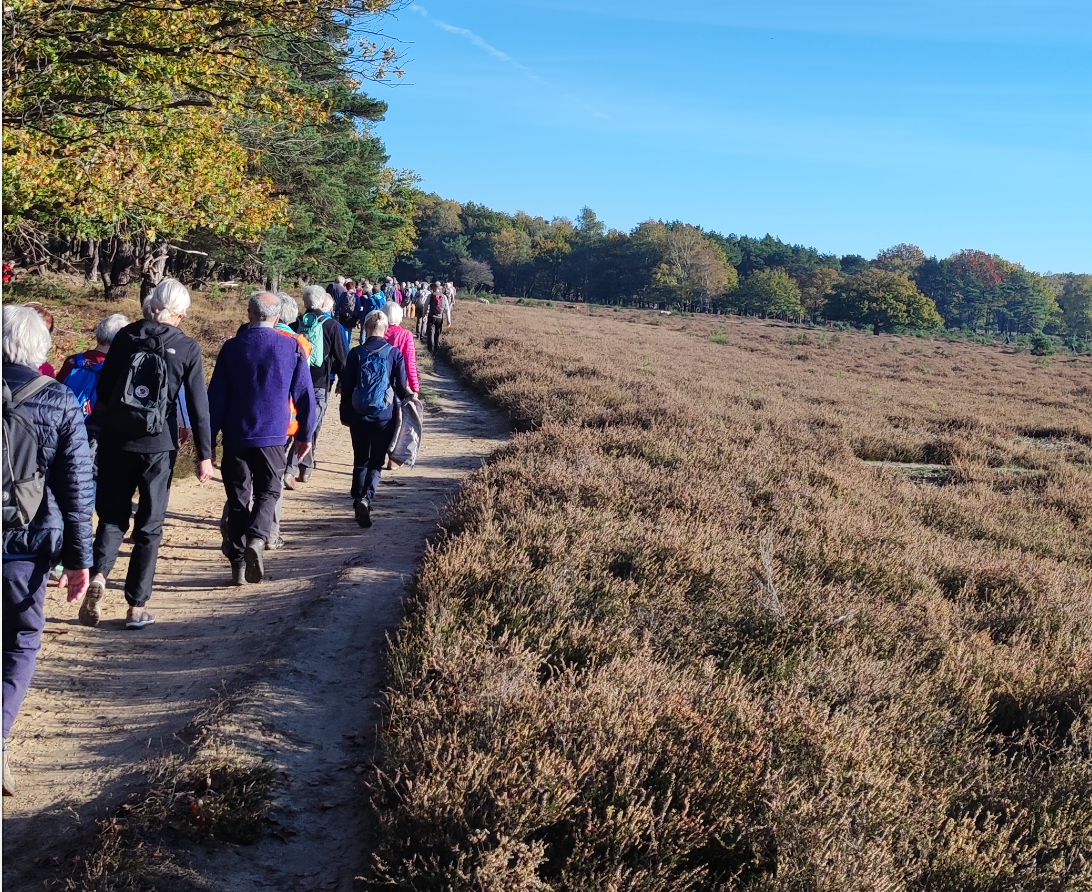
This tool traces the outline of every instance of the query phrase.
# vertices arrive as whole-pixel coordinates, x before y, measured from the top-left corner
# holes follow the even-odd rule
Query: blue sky
[[[379,131],[395,166],[413,169],[430,192],[511,212],[573,217],[587,204],[610,226],[627,230],[646,219],[681,220],[723,232],[775,236],[835,253],[871,255],[904,240],[942,257],[966,247],[988,250],[1042,272],[1092,271],[1092,0],[722,0],[424,0],[401,9],[385,28],[401,42],[408,74],[399,86],[375,91],[391,105]]]

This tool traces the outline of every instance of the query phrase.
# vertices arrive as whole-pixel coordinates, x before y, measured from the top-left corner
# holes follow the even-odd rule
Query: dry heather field
[[[597,311],[463,304],[448,342],[453,365],[508,413],[521,433],[448,511],[443,534],[424,564],[410,616],[392,651],[390,709],[376,799],[380,823],[377,886],[410,890],[839,890],[1021,890],[1088,890],[1092,876],[1092,365],[914,339],[810,332],[763,324]],[[916,470],[879,462],[944,465]]]

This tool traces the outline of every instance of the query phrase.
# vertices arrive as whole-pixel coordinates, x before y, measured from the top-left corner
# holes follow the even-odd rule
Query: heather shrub
[[[1036,367],[1031,359],[972,345],[927,345],[846,332],[836,350],[816,351],[803,368],[795,345],[755,324],[674,319],[654,328],[631,318],[473,305],[447,343],[456,369],[507,412],[520,432],[448,509],[440,537],[422,564],[409,617],[392,648],[387,723],[374,799],[381,831],[372,880],[377,888],[563,890],[1060,890],[1092,888],[1092,430],[1078,368]],[[919,462],[946,466],[943,477],[917,477],[900,469]]]

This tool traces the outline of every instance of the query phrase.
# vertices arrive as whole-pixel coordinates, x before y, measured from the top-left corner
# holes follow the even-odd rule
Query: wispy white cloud
[[[561,92],[556,86],[540,76],[508,54],[489,43],[483,38],[472,30],[451,24],[431,16],[426,8],[415,3],[407,7],[412,11],[426,18],[443,31],[462,37],[475,46],[483,50],[496,59],[521,71],[531,80],[557,93]],[[585,110],[594,117],[603,120],[610,120],[609,116],[589,106],[584,105]]]
[[[516,66],[521,69],[526,70],[523,66],[518,63],[507,54],[493,46],[473,31],[452,25],[437,19],[431,19],[436,26],[447,32],[461,36],[468,40],[474,45],[484,50],[497,59]]]

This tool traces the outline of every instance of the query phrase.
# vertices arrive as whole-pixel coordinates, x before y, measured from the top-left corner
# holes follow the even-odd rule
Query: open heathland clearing
[[[810,331],[753,321],[469,304],[446,342],[456,369],[508,413],[521,433],[455,502],[418,578],[415,604],[394,648],[377,804],[381,828],[374,881],[385,888],[505,890],[1079,890],[1092,882],[1092,365],[919,339]]]

